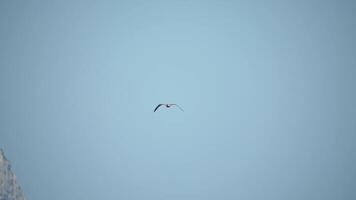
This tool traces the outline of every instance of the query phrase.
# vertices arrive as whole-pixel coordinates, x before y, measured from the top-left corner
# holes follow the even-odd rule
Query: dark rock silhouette
[[[0,149],[0,200],[25,200],[25,198],[20,186],[17,183],[15,174],[11,171],[11,166],[9,162],[6,158],[2,149]]]

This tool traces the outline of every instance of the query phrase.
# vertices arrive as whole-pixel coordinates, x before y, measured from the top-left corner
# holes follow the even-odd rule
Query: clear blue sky
[[[106,1],[73,1],[1,0],[0,5],[0,144],[13,164],[13,168],[28,199],[39,200],[87,200],[110,199],[135,200],[239,200],[315,200],[356,199],[356,3],[352,1],[246,1]],[[186,112],[175,109],[153,113],[154,106],[163,102],[179,103]]]

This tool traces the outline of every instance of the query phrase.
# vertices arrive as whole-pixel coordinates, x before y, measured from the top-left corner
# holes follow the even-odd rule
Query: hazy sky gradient
[[[164,1],[73,1],[1,0],[0,8],[0,145],[4,150],[28,199],[39,200],[115,199],[130,200],[234,200],[238,199],[251,200],[318,200],[356,200],[356,1]],[[152,112],[157,103],[179,103],[186,112],[175,109]]]

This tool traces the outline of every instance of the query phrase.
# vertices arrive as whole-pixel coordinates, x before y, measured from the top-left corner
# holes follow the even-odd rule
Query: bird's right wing
[[[171,104],[177,106],[180,110],[184,112],[184,110],[177,104]]]
[[[164,104],[161,104],[157,105],[157,106],[154,110],[155,113],[156,111],[159,107],[163,105]]]

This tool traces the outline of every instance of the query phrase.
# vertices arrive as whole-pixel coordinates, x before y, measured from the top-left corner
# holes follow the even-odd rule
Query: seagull
[[[158,104],[156,108],[154,110],[155,113],[157,111],[159,107],[164,106],[167,108],[169,108],[173,106],[177,106],[180,110],[184,112],[184,110],[177,104]]]

